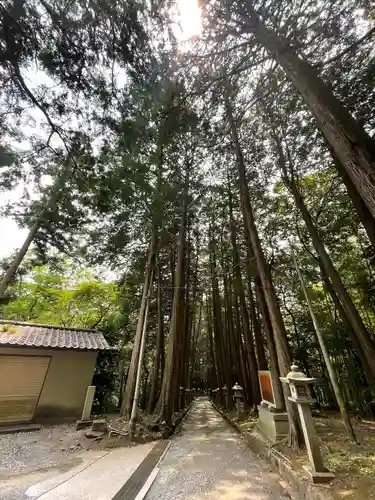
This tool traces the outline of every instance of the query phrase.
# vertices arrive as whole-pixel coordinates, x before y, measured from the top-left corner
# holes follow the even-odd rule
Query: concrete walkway
[[[16,475],[8,480],[0,481],[0,500],[111,500],[155,446],[155,442],[130,447],[104,451],[89,451],[75,456],[74,466],[64,466],[48,469],[44,473],[37,471],[33,473]]]
[[[290,498],[279,485],[280,476],[271,472],[269,466],[249,451],[242,439],[217,413],[206,398],[200,398],[195,403],[180,433],[173,441],[172,445],[160,465],[160,471],[145,500],[279,500]]]

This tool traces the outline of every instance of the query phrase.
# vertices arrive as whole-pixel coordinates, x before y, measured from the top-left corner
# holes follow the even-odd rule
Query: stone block
[[[86,437],[90,439],[98,439],[104,437],[105,433],[104,432],[96,431],[92,431],[91,429],[89,429],[84,432],[85,437]]]
[[[327,470],[328,471],[323,472],[319,472],[313,471],[311,467],[307,466],[303,466],[303,468],[308,475],[313,484],[326,484],[330,482],[335,479],[335,474]]]
[[[78,420],[76,423],[76,429],[77,431],[91,426],[92,424],[92,420]]]
[[[278,441],[284,438],[288,435],[289,431],[289,425],[287,413],[281,412],[272,412],[265,408],[260,405],[258,406],[259,416],[258,428],[262,435],[272,444],[274,444]]]
[[[107,428],[107,424],[106,419],[94,419],[92,423],[92,431],[95,432],[106,432]]]

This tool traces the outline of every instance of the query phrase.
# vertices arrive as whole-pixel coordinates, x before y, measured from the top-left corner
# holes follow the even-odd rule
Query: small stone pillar
[[[323,460],[319,445],[311,410],[311,404],[316,401],[311,397],[310,386],[315,383],[316,378],[309,378],[302,372],[300,372],[297,365],[292,365],[291,370],[286,377],[280,377],[281,381],[289,385],[291,394],[288,399],[297,405],[297,406],[309,458],[312,468],[304,467],[312,479],[313,483],[326,483],[331,481],[336,476],[324,467]]]
[[[237,383],[236,382],[232,389],[233,391],[233,397],[235,401],[236,405],[237,418],[240,419],[241,411],[241,401],[243,393],[243,388]]]
[[[90,420],[92,408],[94,397],[96,387],[94,386],[89,386],[87,390],[86,396],[81,419],[83,422],[88,421]]]
[[[80,430],[89,426],[92,424],[91,415],[92,408],[96,386],[88,386],[88,387],[83,408],[82,413],[81,419],[76,421],[76,430]]]

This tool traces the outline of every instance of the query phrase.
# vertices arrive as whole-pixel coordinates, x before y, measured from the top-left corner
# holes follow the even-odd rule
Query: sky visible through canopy
[[[182,42],[194,37],[199,36],[201,29],[201,12],[198,6],[198,0],[178,0],[179,17],[179,23],[182,32],[178,35]],[[0,258],[8,256],[12,251],[21,246],[27,234],[27,230],[19,228],[14,220],[9,217],[0,217],[0,235],[3,237],[0,245]],[[22,195],[22,191],[15,191],[10,193],[0,194],[0,203],[2,206],[13,199],[19,199]]]
[[[199,35],[201,31],[201,12],[198,6],[198,0],[179,0],[180,20],[182,32],[182,38],[187,39]]]

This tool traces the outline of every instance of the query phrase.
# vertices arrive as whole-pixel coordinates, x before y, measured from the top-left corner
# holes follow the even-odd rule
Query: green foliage
[[[94,328],[106,323],[121,312],[121,292],[116,284],[100,282],[94,279],[91,272],[84,270],[71,274],[72,263],[67,261],[64,265],[64,274],[55,274],[47,265],[33,268],[25,280],[12,286],[10,292],[17,297],[3,308],[3,316],[11,319],[71,327]]]
[[[118,394],[118,367],[119,359],[122,354],[118,349],[121,339],[124,335],[130,320],[129,311],[124,310],[124,303],[127,299],[128,292],[125,286],[120,287],[114,283],[107,283],[95,278],[91,271],[84,269],[75,270],[74,264],[70,261],[65,261],[59,265],[60,273],[47,265],[34,267],[29,271],[22,281],[16,283],[10,287],[11,300],[0,309],[4,318],[64,327],[87,328],[97,328],[102,330],[107,340],[114,350],[107,352],[99,353],[93,382],[97,387],[95,399],[95,410],[99,412],[113,410],[115,406],[113,396]]]

